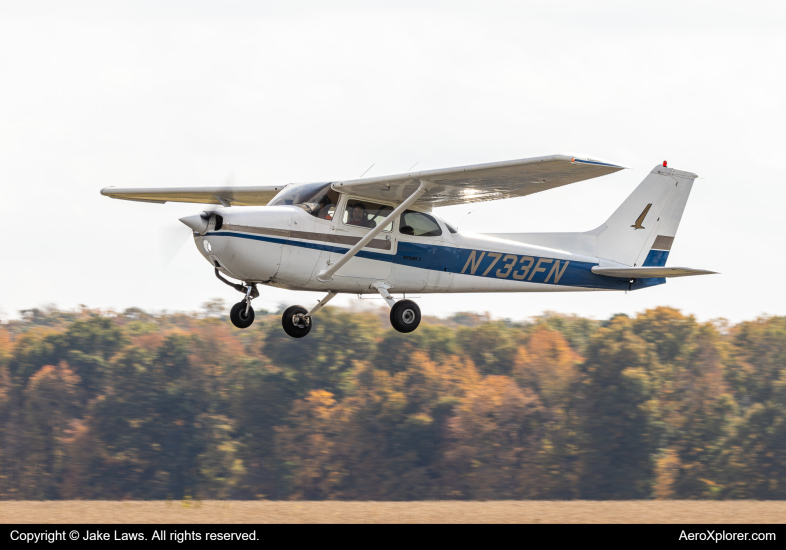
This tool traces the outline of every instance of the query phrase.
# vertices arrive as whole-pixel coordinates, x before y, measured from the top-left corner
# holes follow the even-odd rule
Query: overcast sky
[[[723,275],[674,279],[656,288],[629,293],[501,294],[422,296],[418,301],[424,314],[446,315],[458,311],[487,311],[496,317],[522,319],[550,310],[601,318],[667,304],[704,319],[725,317],[735,322],[765,314],[786,315],[786,296],[778,280],[784,269],[784,161],[786,10],[783,2],[459,2],[304,2],[218,1],[40,2],[0,1],[0,194],[5,232],[0,307],[6,319],[20,310],[49,303],[64,307],[194,310],[214,296],[233,304],[241,295],[217,281],[177,218],[201,210],[194,205],[132,203],[101,197],[99,190],[108,185],[141,187],[223,184],[232,174],[237,185],[317,181],[357,177],[376,162],[368,177],[403,172],[416,162],[420,170],[568,152],[598,156],[632,167],[617,174],[518,199],[438,209],[437,214],[468,232],[583,231],[599,226],[658,162],[698,174],[668,265],[711,269]],[[275,309],[278,303],[312,305],[319,295],[264,288],[255,306]],[[346,306],[358,298],[340,297],[334,301]]]

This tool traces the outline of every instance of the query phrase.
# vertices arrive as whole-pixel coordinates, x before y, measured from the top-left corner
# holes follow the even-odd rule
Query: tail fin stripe
[[[658,235],[655,240],[651,248],[654,249],[661,250],[670,251],[675,237],[671,237],[662,235]]]

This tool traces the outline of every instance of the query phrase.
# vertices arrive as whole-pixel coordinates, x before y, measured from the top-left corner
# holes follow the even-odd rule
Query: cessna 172
[[[244,298],[232,307],[229,318],[237,328],[246,328],[255,321],[251,301],[259,295],[257,284],[289,289],[327,292],[315,307],[290,306],[283,314],[282,325],[287,334],[298,339],[310,333],[314,315],[338,293],[379,294],[389,303],[391,325],[404,334],[417,328],[421,318],[420,308],[410,299],[395,300],[390,293],[547,292],[602,290],[637,290],[665,283],[665,278],[714,273],[706,270],[665,266],[696,174],[658,164],[602,226],[588,232],[477,234],[461,233],[433,213],[434,207],[519,197],[616,172],[625,167],[597,159],[564,155],[534,158],[354,180],[286,185],[160,188],[105,188],[100,193],[113,198],[154,203],[177,202],[212,204],[219,207],[179,219],[192,230],[197,248],[221,280],[244,294]],[[222,274],[243,282],[233,283]]]

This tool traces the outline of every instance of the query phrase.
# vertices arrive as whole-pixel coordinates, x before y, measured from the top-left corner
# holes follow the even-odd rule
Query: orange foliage
[[[451,443],[446,458],[456,476],[455,484],[463,489],[463,496],[474,499],[531,498],[538,496],[542,478],[538,462],[540,451],[541,426],[543,410],[539,399],[531,390],[519,388],[510,378],[503,376],[488,376],[462,398],[449,425]]]
[[[547,403],[555,404],[564,398],[571,385],[575,381],[577,374],[577,365],[581,360],[580,356],[572,350],[561,333],[541,326],[531,336],[526,346],[520,346],[511,372],[522,387],[527,387],[540,394]]]

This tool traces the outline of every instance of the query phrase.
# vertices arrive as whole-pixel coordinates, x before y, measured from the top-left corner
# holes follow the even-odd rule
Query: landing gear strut
[[[259,293],[255,283],[251,283],[244,285],[233,283],[222,277],[217,268],[214,270],[217,278],[229,286],[245,294],[245,298],[232,307],[230,313],[230,319],[234,326],[241,329],[248,328],[254,322],[255,316],[254,310],[251,306],[251,300],[259,296]]]

